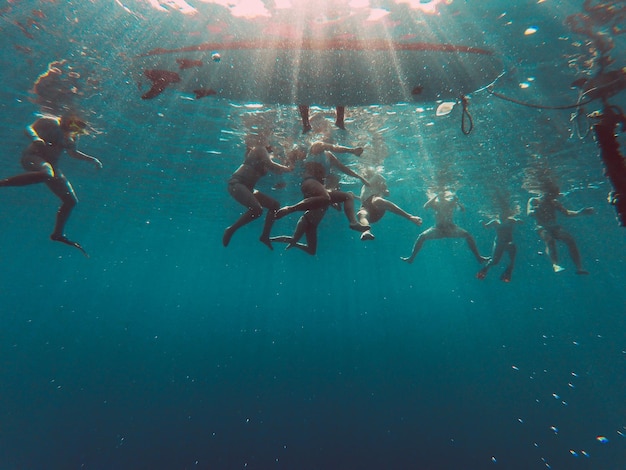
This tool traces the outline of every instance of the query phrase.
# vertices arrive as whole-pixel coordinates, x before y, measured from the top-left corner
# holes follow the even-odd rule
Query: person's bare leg
[[[363,233],[371,228],[369,225],[362,225],[356,220],[354,201],[354,196],[352,193],[340,191],[330,191],[330,197],[331,203],[343,203],[345,215],[349,222],[350,229]]]
[[[468,231],[462,230],[462,236],[466,241],[468,246],[475,257],[479,263],[483,263],[488,262],[490,258],[480,255],[475,241],[473,237]]]
[[[576,267],[576,274],[585,275],[590,273],[582,267],[582,263],[580,253],[576,243],[573,237],[568,233],[562,231],[560,235],[561,235],[561,240],[565,243],[568,248],[570,256]]]
[[[417,238],[414,244],[411,255],[408,257],[401,257],[401,260],[411,264],[421,249],[425,241],[433,239],[441,238],[440,232],[438,231],[436,227],[431,227],[422,232]]]
[[[50,237],[51,240],[60,242],[79,249],[84,255],[89,256],[80,244],[67,238],[64,232],[66,224],[70,216],[73,209],[76,205],[78,200],[72,186],[66,178],[61,173],[61,176],[46,181],[46,184],[49,188],[62,202],[56,214],[55,226]]]
[[[45,182],[51,179],[52,177],[50,173],[46,171],[34,171],[32,172],[28,172],[11,177],[0,180],[0,187],[16,187],[29,185],[41,183]]]
[[[317,246],[317,227],[325,212],[325,209],[319,209],[315,211],[308,211],[299,219],[294,232],[293,236],[282,236],[272,237],[271,241],[288,243],[286,249],[297,248],[311,255],[315,255]],[[306,236],[307,244],[298,243],[303,235]]]
[[[345,106],[337,106],[336,109],[336,120],[335,124],[338,128],[346,130],[345,129],[344,119],[345,115]]]
[[[276,213],[280,206],[279,202],[275,199],[268,196],[258,191],[254,191],[254,195],[261,205],[263,207],[268,209],[265,220],[262,234],[259,240],[272,250],[274,249],[271,244],[270,235],[272,227],[276,219]]]
[[[367,210],[362,209],[357,212],[357,218],[359,223],[364,226],[371,226],[367,218],[369,214]],[[361,234],[360,239],[363,241],[374,240],[375,238],[370,228]]]
[[[553,271],[556,273],[561,272],[565,269],[559,265],[558,252],[555,239],[544,229],[539,232],[540,237],[541,237],[545,244],[546,249],[546,253],[549,257],[552,265]]]
[[[227,247],[232,237],[237,230],[243,226],[251,222],[262,215],[263,209],[261,205],[252,192],[244,185],[239,183],[234,185],[229,186],[229,191],[232,197],[238,202],[248,209],[240,216],[235,223],[225,229],[222,241],[224,247]]]
[[[306,133],[312,129],[309,119],[309,106],[307,105],[299,105],[298,107],[301,118],[303,131],[302,132],[303,134]]]

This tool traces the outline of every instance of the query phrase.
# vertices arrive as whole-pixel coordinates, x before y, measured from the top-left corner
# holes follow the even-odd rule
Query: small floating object
[[[599,442],[603,444],[605,444],[609,442],[608,438],[607,438],[604,436],[597,436],[596,439]]]
[[[578,457],[578,453],[574,450],[570,449],[570,451],[569,451],[572,456],[577,457]]]
[[[456,103],[454,102],[442,102],[437,108],[436,112],[436,116],[444,116],[450,113],[454,107]]]
[[[533,35],[534,34],[538,31],[538,27],[534,26],[530,26],[524,31],[524,35],[527,36]]]
[[[217,52],[213,52],[211,55],[211,57],[212,61],[217,63],[221,61],[221,55]]]
[[[551,430],[556,434],[558,433],[558,428],[555,426],[551,426],[550,429]]]

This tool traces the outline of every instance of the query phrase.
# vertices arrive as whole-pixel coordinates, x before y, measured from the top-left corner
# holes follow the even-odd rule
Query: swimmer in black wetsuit
[[[388,196],[389,192],[385,178],[379,174],[374,174],[371,178],[367,178],[371,186],[363,186],[361,190],[361,207],[357,213],[357,217],[361,225],[367,226],[380,220],[385,214],[388,211],[398,215],[412,222],[418,226],[422,224],[422,219],[417,216],[411,215],[390,201],[386,200],[383,196]],[[370,229],[361,234],[361,240],[372,240],[375,238]]]
[[[509,214],[503,214],[502,215],[482,224],[486,228],[494,228],[496,231],[496,236],[494,240],[492,254],[490,259],[484,267],[477,273],[476,277],[481,280],[485,278],[490,268],[498,264],[506,251],[509,257],[509,263],[502,274],[500,279],[505,282],[510,282],[512,273],[514,267],[517,250],[517,247],[513,240],[513,232],[516,225],[524,223],[523,221],[515,217],[517,215],[518,209]]]
[[[273,250],[269,237],[276,213],[280,206],[279,202],[271,197],[264,194],[254,188],[259,179],[269,172],[276,173],[283,173],[292,171],[292,167],[282,165],[273,161],[265,146],[256,146],[248,149],[244,162],[233,174],[228,183],[228,193],[248,210],[232,225],[226,228],[223,235],[223,245],[227,247],[236,230],[262,216],[263,208],[268,209],[260,241]]]
[[[85,133],[86,123],[74,115],[65,115],[59,118],[52,116],[43,117],[38,119],[27,128],[27,134],[33,140],[24,151],[21,158],[21,165],[28,172],[0,180],[0,187],[23,186],[40,183],[45,183],[48,187],[62,202],[56,217],[56,222],[53,232],[50,236],[51,239],[74,247],[87,254],[80,244],[67,238],[63,232],[72,210],[78,201],[72,185],[58,168],[57,163],[64,149],[71,158],[92,162],[98,170],[102,167],[102,163],[98,159],[76,150],[76,141],[78,136]]]

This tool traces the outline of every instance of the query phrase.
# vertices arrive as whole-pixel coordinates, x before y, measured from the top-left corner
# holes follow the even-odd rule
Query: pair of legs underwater
[[[479,263],[484,263],[489,261],[489,258],[480,255],[475,241],[471,234],[460,227],[455,226],[449,228],[431,227],[422,232],[417,238],[410,256],[401,258],[404,261],[408,263],[412,263],[425,242],[428,240],[447,238],[464,238],[471,252]]]
[[[500,277],[503,282],[511,282],[512,272],[514,267],[517,250],[517,248],[515,244],[511,242],[507,243],[495,243],[494,245],[492,255],[487,263],[476,275],[477,278],[482,280],[486,277],[489,269],[494,266],[498,265],[506,251],[509,257],[509,263]]]
[[[538,232],[546,247],[546,252],[550,258],[554,272],[560,272],[565,269],[559,263],[558,251],[556,244],[557,240],[562,241],[568,248],[570,256],[576,267],[576,274],[583,275],[590,274],[582,266],[581,256],[576,243],[572,235],[560,227],[554,227],[550,229],[540,228]]]
[[[50,236],[51,240],[60,242],[79,249],[85,256],[89,256],[80,244],[67,238],[64,234],[64,229],[73,209],[78,202],[78,200],[74,190],[67,178],[59,171],[54,169],[51,164],[39,156],[25,153],[21,161],[22,165],[28,172],[0,180],[0,187],[17,187],[35,184],[45,183],[52,192],[60,199],[62,203],[57,212],[54,230]]]
[[[362,233],[370,229],[370,225],[362,225],[356,220],[354,201],[354,196],[352,193],[335,190],[328,190],[321,182],[314,178],[306,178],[301,185],[301,189],[305,198],[294,205],[281,208],[276,212],[276,218],[279,219],[291,213],[298,211],[304,211],[320,209],[325,209],[330,205],[343,203],[345,215],[349,222],[350,228]]]
[[[288,244],[286,249],[297,248],[311,255],[316,255],[318,235],[317,231],[319,224],[324,216],[327,208],[320,209],[308,210],[299,218],[294,232],[292,236],[280,236],[272,237],[271,241],[279,242]],[[304,234],[306,238],[306,244],[298,243]]]
[[[309,105],[299,105],[298,107],[301,118],[303,130],[303,134],[309,132],[312,128],[309,119]],[[345,106],[336,106],[336,119],[335,124],[338,128],[346,130],[345,129],[344,119],[345,115]]]
[[[305,199],[294,205],[281,208],[276,214],[277,219],[296,211],[305,211],[298,221],[293,235],[272,237],[270,241],[288,243],[287,249],[296,247],[312,255],[316,254],[317,242],[317,228],[329,206],[338,207],[343,203],[344,213],[350,224],[350,228],[362,233],[370,229],[370,225],[361,225],[356,219],[353,193],[336,190],[329,190],[319,181],[313,178],[306,178],[300,186]],[[307,245],[298,243],[303,235],[307,237]]]
[[[280,207],[280,203],[275,199],[257,190],[252,190],[242,183],[236,182],[231,182],[228,186],[228,191],[234,199],[249,210],[243,213],[235,223],[225,229],[222,240],[223,246],[227,247],[231,239],[234,234],[238,229],[262,216],[264,208],[268,209],[265,220],[262,234],[259,240],[271,249],[273,249],[270,238],[271,230],[275,220],[276,213]]]

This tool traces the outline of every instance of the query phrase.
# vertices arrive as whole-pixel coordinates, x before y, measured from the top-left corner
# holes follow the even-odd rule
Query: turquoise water
[[[50,62],[65,59],[64,72],[76,71],[77,94],[69,101],[87,117],[93,132],[81,138],[78,148],[103,160],[102,171],[64,156],[60,164],[81,199],[67,227],[67,235],[80,241],[91,257],[48,239],[58,202],[43,185],[1,190],[3,241],[0,251],[0,469],[466,469],[620,469],[626,466],[624,234],[605,198],[610,190],[592,134],[579,140],[568,110],[534,109],[501,100],[484,91],[471,94],[472,134],[462,134],[460,104],[448,115],[436,117],[437,102],[348,108],[345,132],[334,128],[332,107],[312,108],[313,133],[302,135],[296,106],[232,102],[224,98],[195,100],[175,85],[152,100],[140,100],[148,85],[134,56],[159,47],[179,47],[260,33],[273,17],[241,18],[236,8],[189,0],[197,12],[188,16],[167,2],[107,2],[13,1],[1,9],[2,178],[20,172],[19,155],[26,142],[22,132],[40,110],[31,89]],[[525,173],[539,162],[553,171],[569,208],[596,207],[595,216],[562,220],[578,242],[589,276],[577,276],[563,246],[561,250],[565,272],[554,274],[529,217],[517,230],[518,259],[511,283],[499,282],[503,265],[493,268],[483,282],[475,278],[479,267],[462,241],[429,241],[411,266],[401,262],[422,229],[390,213],[373,227],[377,240],[362,243],[339,212],[330,210],[320,225],[318,254],[313,257],[277,244],[272,252],[259,242],[260,221],[240,229],[227,249],[220,244],[223,231],[243,209],[227,195],[226,181],[243,158],[245,135],[259,128],[270,130],[272,144],[285,149],[320,138],[366,149],[361,159],[344,156],[355,172],[375,167],[387,177],[392,202],[424,218],[424,228],[434,223],[432,212],[423,210],[429,186],[440,180],[455,188],[467,208],[455,220],[474,235],[482,254],[490,253],[493,235],[479,223],[494,209],[490,193],[504,187],[523,208],[531,195],[523,186]],[[514,99],[551,106],[576,103],[577,92],[568,85],[581,74],[566,64],[574,55],[585,53],[585,38],[564,26],[566,16],[582,11],[582,1],[455,1],[375,4],[395,19],[371,26],[359,23],[367,2],[352,3],[353,16],[340,9],[296,7],[324,32],[338,34],[356,26],[369,35],[384,29],[397,41],[407,36],[492,48],[506,73],[497,83],[497,90]],[[258,186],[285,205],[301,199],[297,174],[263,179]],[[614,69],[624,66],[624,37],[615,36]],[[296,215],[277,221],[272,234],[291,233]],[[360,184],[346,177],[341,187],[359,194]],[[268,11],[278,16],[278,4],[265,3]],[[610,102],[624,107],[623,93]]]

